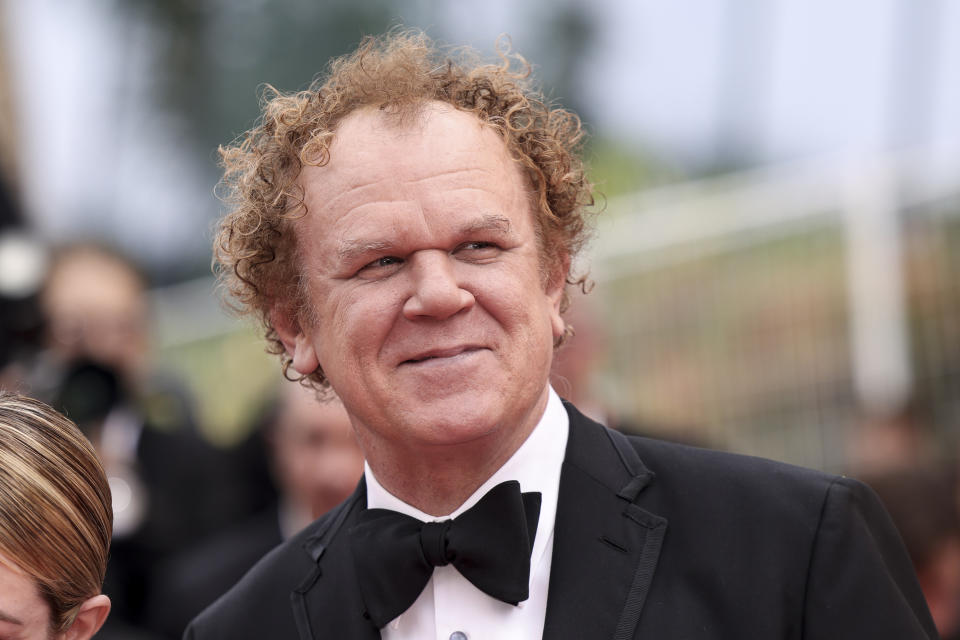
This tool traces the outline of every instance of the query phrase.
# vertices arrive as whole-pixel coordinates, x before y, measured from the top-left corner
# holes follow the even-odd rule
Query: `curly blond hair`
[[[284,94],[267,85],[262,98],[262,115],[256,126],[220,151],[224,168],[223,197],[230,209],[221,221],[214,245],[215,270],[237,313],[254,315],[262,324],[270,353],[284,355],[284,348],[270,318],[272,310],[294,318],[305,303],[291,221],[305,213],[302,190],[296,182],[303,165],[324,165],[330,161],[329,149],[339,123],[359,107],[376,106],[407,115],[434,100],[475,115],[499,133],[528,176],[536,198],[536,226],[544,275],[560,262],[574,260],[587,238],[586,210],[594,202],[581,157],[584,136],[580,120],[573,112],[554,107],[530,82],[530,66],[519,56],[510,54],[508,41],[498,41],[498,63],[483,63],[474,51],[439,47],[422,32],[398,29],[378,37],[365,37],[355,52],[331,61],[328,74],[318,78],[304,91]],[[319,390],[329,386],[321,369],[306,377]],[[568,279],[568,284],[584,284],[586,278]],[[283,371],[286,376],[289,359],[285,359]]]

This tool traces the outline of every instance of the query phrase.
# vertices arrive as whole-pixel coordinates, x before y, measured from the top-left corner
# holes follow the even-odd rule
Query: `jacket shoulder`
[[[782,525],[791,523],[804,528],[815,527],[826,499],[834,485],[848,486],[857,491],[870,491],[861,483],[853,479],[763,458],[701,448],[631,435],[628,440],[642,461],[654,475],[655,494],[662,494],[664,505],[694,506],[700,512],[697,516],[748,514],[753,519],[777,521]]]
[[[789,484],[796,483],[810,487],[815,486],[825,488],[842,476],[769,459],[671,442],[640,436],[625,436],[634,449],[647,466],[658,474],[679,475],[698,470],[709,471],[712,479],[733,480],[740,477],[749,482],[761,479],[779,481]]]
[[[859,480],[759,458],[704,449],[630,436],[626,440],[655,478],[637,499],[643,507],[666,518],[669,524],[657,568],[657,580],[647,615],[675,630],[692,622],[730,631],[730,637],[779,637],[799,632],[806,638],[936,638],[936,633],[910,562],[895,529],[875,493]],[[686,594],[682,611],[670,609],[677,593]],[[686,582],[693,575],[695,588]]]
[[[618,432],[587,418],[568,403],[567,407],[571,420],[571,444],[566,461],[600,482],[615,490],[619,490],[625,469],[629,475],[645,475],[648,479],[639,497],[652,511],[667,517],[686,513],[699,516],[716,515],[720,512],[798,510],[797,516],[806,521],[815,520],[831,485],[838,482],[858,485],[857,481],[815,470],[762,458],[703,448]]]

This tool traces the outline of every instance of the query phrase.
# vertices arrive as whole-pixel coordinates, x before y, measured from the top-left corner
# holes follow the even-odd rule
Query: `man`
[[[585,418],[571,405],[562,403],[547,383],[554,348],[564,337],[564,287],[584,232],[583,212],[591,192],[577,154],[580,122],[569,112],[549,108],[510,65],[462,66],[443,57],[422,35],[394,32],[381,39],[366,39],[355,54],[334,62],[328,78],[304,93],[268,99],[261,125],[223,153],[233,209],[222,224],[217,253],[226,282],[242,305],[262,318],[274,351],[287,355],[285,365],[321,387],[329,385],[344,403],[367,461],[364,478],[350,499],[272,552],[188,628],[185,638],[471,638],[932,638],[936,635],[901,544],[875,497],[859,483],[779,464],[623,436]]]

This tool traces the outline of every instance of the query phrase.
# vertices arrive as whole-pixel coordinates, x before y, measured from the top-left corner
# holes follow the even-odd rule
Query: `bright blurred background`
[[[845,469],[860,456],[952,454],[960,425],[960,94],[960,4],[941,0],[706,0],[671,2],[611,0],[444,2],[433,1],[197,0],[6,0],[0,4],[0,140],[4,226],[22,226],[46,243],[93,238],[114,244],[141,262],[152,283],[156,356],[188,381],[200,404],[202,432],[219,444],[237,440],[276,373],[254,330],[221,311],[209,272],[211,228],[222,208],[213,193],[218,177],[216,148],[249,127],[258,113],[258,87],[301,88],[335,55],[348,51],[361,37],[399,23],[423,27],[438,40],[492,50],[497,35],[507,32],[555,100],[580,112],[592,136],[588,160],[606,203],[590,258],[596,286],[590,308],[603,339],[590,357],[589,395],[620,421],[657,434],[675,431],[703,443],[833,470]],[[877,451],[861,451],[866,433],[876,433]],[[913,435],[887,446],[892,429]]]
[[[280,365],[265,353],[256,328],[224,312],[210,274],[210,235],[220,210],[216,149],[254,124],[263,85],[298,90],[365,35],[400,24],[424,29],[439,42],[467,44],[491,55],[498,35],[509,34],[552,99],[579,112],[592,137],[587,155],[603,211],[586,262],[597,286],[588,297],[576,296],[571,314],[579,333],[558,355],[556,387],[590,413],[623,429],[858,475],[923,469],[957,459],[960,426],[960,3],[944,0],[486,0],[481,3],[447,0],[0,0],[0,301],[3,313],[0,370],[46,350],[36,315],[24,311],[45,275],[46,247],[88,239],[115,247],[138,262],[149,282],[150,365],[179,381],[175,397],[191,402],[197,433],[221,450],[250,441],[264,405],[276,396]],[[953,523],[954,571],[944,597],[960,613],[960,529]],[[6,383],[31,393],[30,377],[8,367]],[[904,498],[905,505],[941,513],[947,508],[921,508],[922,489]],[[147,617],[145,595],[128,618],[139,626]],[[170,453],[164,464],[186,463]],[[36,379],[43,367],[26,365]]]

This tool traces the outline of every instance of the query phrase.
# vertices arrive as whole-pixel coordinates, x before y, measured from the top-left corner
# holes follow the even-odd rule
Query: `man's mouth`
[[[442,349],[437,349],[424,352],[401,362],[401,364],[415,364],[437,359],[453,358],[462,355],[471,353],[480,350],[480,347],[472,345],[464,345],[464,346]]]

